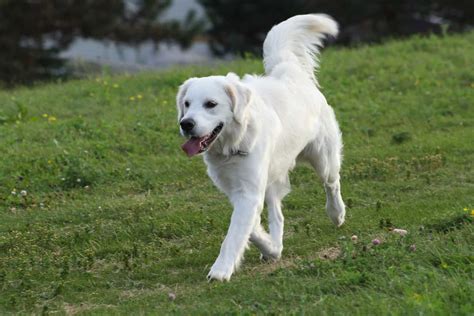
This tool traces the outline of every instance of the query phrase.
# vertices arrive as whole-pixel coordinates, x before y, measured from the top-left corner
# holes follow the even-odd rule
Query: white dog
[[[264,61],[266,76],[247,75],[241,79],[235,74],[188,79],[180,88],[177,97],[178,117],[182,135],[189,138],[182,148],[190,156],[203,153],[209,176],[218,188],[227,195],[234,207],[227,235],[221,247],[220,252],[208,275],[208,279],[229,280],[234,271],[238,268],[249,240],[258,247],[264,259],[276,260],[280,258],[283,247],[283,217],[281,209],[281,200],[290,190],[288,173],[295,166],[296,160],[305,160],[313,166],[323,181],[327,198],[326,211],[337,227],[343,224],[345,216],[345,207],[341,196],[339,178],[342,146],[341,135],[333,110],[319,90],[314,71],[318,64],[316,57],[325,35],[337,36],[339,26],[331,17],[321,14],[295,16],[273,27],[264,41]],[[265,202],[268,208],[269,218],[269,233],[261,226],[260,217]]]

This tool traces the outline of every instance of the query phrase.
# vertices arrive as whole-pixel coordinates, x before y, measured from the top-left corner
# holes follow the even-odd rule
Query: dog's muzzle
[[[220,123],[217,127],[215,127],[211,133],[202,137],[191,137],[187,142],[182,145],[182,148],[186,153],[189,157],[202,153],[208,150],[211,144],[216,140],[223,128],[224,124]]]

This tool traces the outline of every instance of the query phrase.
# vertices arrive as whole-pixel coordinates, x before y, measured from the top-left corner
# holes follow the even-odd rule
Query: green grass
[[[338,229],[331,224],[324,211],[324,192],[312,169],[300,165],[291,175],[293,191],[283,202],[286,219],[283,259],[278,263],[261,263],[254,246],[248,251],[242,268],[229,283],[207,282],[205,277],[218,252],[229,222],[231,208],[225,197],[215,189],[207,177],[202,159],[188,159],[181,150],[174,101],[178,85],[188,77],[235,71],[240,74],[262,72],[261,60],[239,61],[210,68],[186,68],[163,72],[117,77],[104,77],[0,92],[0,313],[81,313],[90,314],[171,313],[186,314],[255,313],[360,314],[445,314],[472,315],[474,240],[471,211],[474,207],[474,109],[474,71],[473,67],[474,33],[446,37],[419,38],[356,49],[327,49],[323,54],[319,78],[324,93],[334,107],[344,135],[343,195],[349,209],[346,224]],[[387,231],[392,226],[409,230],[407,237],[401,237]],[[332,247],[338,255],[330,261],[322,255]],[[375,237],[383,241],[377,247],[370,243]],[[354,233],[360,238],[355,245],[350,239]]]

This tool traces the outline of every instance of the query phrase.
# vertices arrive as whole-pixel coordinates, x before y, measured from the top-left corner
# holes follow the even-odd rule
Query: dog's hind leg
[[[267,188],[265,199],[267,205],[268,211],[269,227],[270,235],[274,245],[274,247],[279,258],[283,249],[283,238],[284,222],[284,218],[281,207],[281,202],[284,197],[290,192],[290,184],[288,174],[282,181],[277,181]]]
[[[263,259],[270,260],[277,260],[281,257],[281,253],[283,248],[283,237],[284,217],[281,208],[281,201],[286,194],[290,191],[289,181],[288,177],[283,181],[275,182],[268,187],[265,194],[265,200],[268,209],[269,227],[270,234],[267,233],[258,221],[255,226],[250,239],[259,249],[261,252]]]
[[[340,131],[334,118],[334,122],[328,121],[326,127],[324,136],[308,144],[302,154],[303,158],[309,161],[316,171],[323,182],[326,194],[326,212],[336,226],[340,226],[344,223],[345,217],[345,206],[341,196],[340,179],[339,175],[342,159],[341,153],[342,151],[342,141]]]
[[[279,258],[279,256],[275,250],[271,237],[265,230],[262,226],[259,219],[254,227],[249,240],[259,249],[261,253],[261,257],[266,260],[271,260],[271,259],[275,260]]]

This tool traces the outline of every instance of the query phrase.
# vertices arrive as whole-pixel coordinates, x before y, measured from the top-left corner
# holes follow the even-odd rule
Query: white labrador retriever
[[[264,41],[264,54],[265,76],[247,75],[241,79],[235,74],[188,79],[180,88],[177,97],[178,117],[182,135],[189,139],[182,147],[189,157],[203,153],[209,176],[218,188],[226,194],[234,207],[227,235],[221,247],[220,252],[208,275],[208,279],[229,280],[234,271],[238,268],[249,240],[258,247],[264,259],[275,260],[280,258],[283,247],[283,217],[281,209],[281,200],[290,190],[288,174],[298,160],[308,161],[315,169],[323,181],[327,198],[326,211],[337,227],[343,224],[345,216],[345,207],[341,196],[339,179],[342,145],[341,134],[333,111],[320,91],[314,73],[318,63],[316,58],[325,35],[337,36],[339,25],[330,17],[323,14],[312,14],[293,17],[273,27]],[[265,202],[268,208],[269,216],[269,233],[261,226],[260,217]]]

